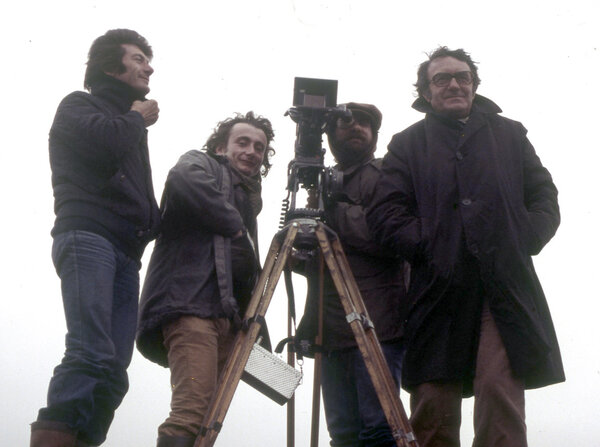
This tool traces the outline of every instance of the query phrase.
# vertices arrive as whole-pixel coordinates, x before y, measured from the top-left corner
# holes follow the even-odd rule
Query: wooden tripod
[[[419,447],[413,433],[371,322],[337,235],[321,222],[313,219],[293,219],[273,239],[259,280],[245,314],[245,320],[248,324],[247,329],[238,333],[202,427],[193,447],[211,447],[215,442],[260,329],[260,321],[264,318],[279,279],[295,244],[299,231],[303,236],[316,237],[320,251],[335,285],[345,312],[370,376],[395,440],[398,447]]]

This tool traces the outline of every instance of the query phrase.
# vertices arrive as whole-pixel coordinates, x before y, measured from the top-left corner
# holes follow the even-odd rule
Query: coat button
[[[463,160],[464,157],[461,151],[457,151],[456,156],[457,159],[459,160]]]
[[[472,203],[471,199],[467,198],[466,198],[462,200],[462,204],[466,206],[468,206],[472,204]]]

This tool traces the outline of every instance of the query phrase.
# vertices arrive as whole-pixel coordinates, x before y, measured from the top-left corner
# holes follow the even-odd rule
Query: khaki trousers
[[[197,436],[207,410],[217,386],[217,382],[232,347],[235,336],[229,319],[204,319],[192,316],[183,316],[163,326],[164,344],[168,352],[168,360],[171,373],[171,384],[172,388],[171,411],[168,417],[158,430],[159,436]]]
[[[486,302],[482,313],[480,341],[477,356],[474,384],[474,436],[473,447],[526,447],[525,403],[523,382],[513,375],[505,349]],[[432,383],[419,384],[411,395],[411,425],[421,447],[460,447],[461,404],[462,400],[462,383]]]

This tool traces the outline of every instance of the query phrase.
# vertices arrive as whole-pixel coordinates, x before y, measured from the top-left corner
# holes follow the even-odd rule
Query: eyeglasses
[[[432,77],[430,83],[432,83],[438,87],[447,87],[450,83],[454,77],[459,85],[468,85],[472,83],[474,79],[473,74],[469,71],[461,71],[453,74],[449,73],[438,73]]]

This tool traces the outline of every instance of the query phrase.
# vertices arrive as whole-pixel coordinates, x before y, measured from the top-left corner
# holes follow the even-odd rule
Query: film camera
[[[294,84],[293,106],[286,113],[297,125],[295,147],[295,157],[288,165],[288,197],[284,202],[282,224],[297,218],[305,218],[324,219],[324,205],[328,200],[332,200],[342,187],[342,173],[333,168],[324,166],[324,157],[325,151],[322,147],[322,135],[327,127],[338,119],[351,120],[352,113],[343,106],[336,107],[337,93],[337,81],[321,79],[296,77]],[[316,205],[312,208],[296,208],[296,195],[301,186],[312,194]]]

